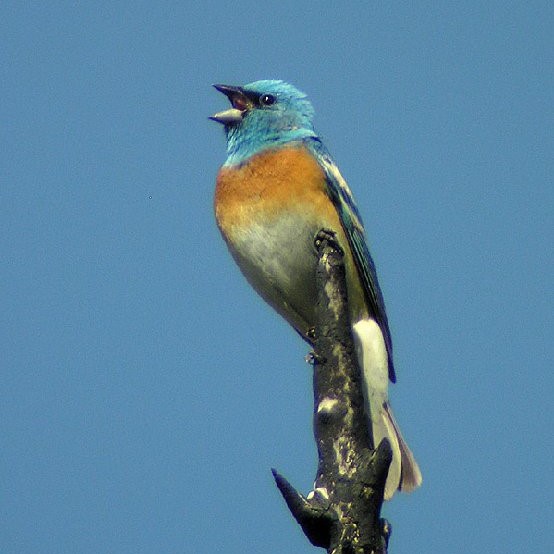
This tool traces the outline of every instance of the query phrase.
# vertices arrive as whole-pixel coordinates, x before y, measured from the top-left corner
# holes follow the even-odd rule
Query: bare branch
[[[365,412],[362,388],[362,379],[353,344],[348,309],[343,254],[331,231],[321,230],[315,241],[318,257],[316,276],[319,294],[316,326],[314,332],[314,431],[319,460],[314,490],[306,498],[298,493],[286,479],[273,470],[277,485],[293,515],[312,544],[325,548],[331,554],[386,554],[390,529],[389,524],[380,518],[385,483],[392,456],[390,444],[385,438],[374,451]]]

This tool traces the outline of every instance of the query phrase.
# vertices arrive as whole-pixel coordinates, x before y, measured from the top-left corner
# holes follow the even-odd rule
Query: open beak
[[[214,88],[227,96],[233,107],[230,109],[216,113],[209,118],[226,126],[239,124],[242,120],[247,110],[251,108],[253,105],[252,101],[247,97],[241,87],[218,84],[213,84]]]

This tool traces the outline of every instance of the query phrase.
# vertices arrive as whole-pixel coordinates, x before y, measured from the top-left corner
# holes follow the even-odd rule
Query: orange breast
[[[333,229],[344,252],[351,313],[358,319],[366,310],[363,290],[339,215],[328,195],[324,170],[304,147],[280,148],[263,152],[241,166],[221,169],[218,175],[215,197],[215,208],[217,223],[235,260],[245,276],[262,297],[280,313],[303,335],[314,322],[314,307],[318,299],[314,276],[317,262],[313,243],[316,233],[321,229]]]
[[[215,210],[218,224],[224,234],[233,233],[233,228],[247,226],[252,222],[271,219],[277,217],[283,212],[302,205],[313,214],[306,215],[318,214],[323,219],[339,220],[326,192],[325,177],[323,170],[304,147],[286,147],[264,152],[254,157],[248,162],[238,167],[222,168],[218,174],[215,196]]]

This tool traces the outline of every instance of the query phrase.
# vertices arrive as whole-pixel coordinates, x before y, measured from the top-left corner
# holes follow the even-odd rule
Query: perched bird
[[[388,399],[388,380],[395,382],[391,337],[384,304],[373,261],[366,244],[362,222],[349,188],[313,127],[313,108],[306,95],[291,85],[279,80],[261,80],[242,86],[213,85],[228,98],[233,108],[217,113],[210,118],[224,125],[227,141],[227,159],[218,174],[215,195],[215,213],[218,226],[236,263],[255,290],[310,343],[309,330],[314,327],[317,293],[315,281],[316,255],[314,239],[320,229],[330,229],[344,252],[350,317],[357,354],[364,378],[364,393],[375,446],[387,436],[394,452],[385,488],[385,498],[390,498],[396,490],[411,491],[420,485],[422,480],[419,468],[394,419]]]

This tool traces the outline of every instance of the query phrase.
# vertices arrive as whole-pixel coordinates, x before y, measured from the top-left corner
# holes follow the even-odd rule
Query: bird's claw
[[[325,363],[325,358],[314,351],[310,351],[305,357],[305,361],[311,365],[313,365]]]
[[[314,246],[318,251],[327,245],[338,252],[343,256],[344,252],[338,243],[336,239],[336,233],[332,230],[323,228],[319,230],[314,239]]]

